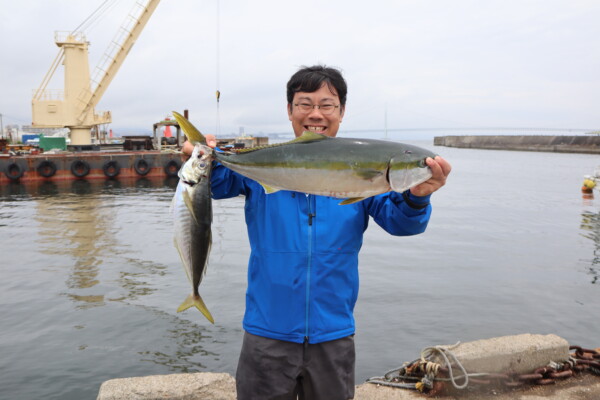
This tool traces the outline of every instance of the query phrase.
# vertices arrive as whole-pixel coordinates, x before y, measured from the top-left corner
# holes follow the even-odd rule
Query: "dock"
[[[566,340],[555,335],[522,334],[481,340],[457,345],[448,345],[440,346],[452,351],[454,356],[469,373],[484,371],[493,376],[510,374],[517,381],[518,385],[491,385],[479,382],[480,386],[469,386],[459,390],[441,390],[434,395],[436,399],[454,399],[537,400],[545,399],[564,400],[573,399],[590,400],[600,398],[600,378],[595,371],[600,349],[592,350],[595,355],[580,353],[582,365],[588,365],[577,370],[569,364],[571,348]],[[161,399],[236,400],[234,377],[226,373],[201,372],[197,373],[160,375],[114,379],[105,382],[101,385],[97,400],[135,399],[140,400]],[[434,393],[425,394],[418,391],[366,382],[356,386],[354,400],[414,400],[428,398]],[[547,366],[562,361],[566,372],[548,372],[556,367]],[[542,372],[555,377],[551,379],[542,378]]]

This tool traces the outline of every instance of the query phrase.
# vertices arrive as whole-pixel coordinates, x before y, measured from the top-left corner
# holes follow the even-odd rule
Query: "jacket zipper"
[[[312,231],[313,219],[315,216],[312,209],[311,200],[311,196],[306,193],[306,197],[308,205],[308,261],[307,268],[306,291],[306,303],[305,326],[305,337],[304,339],[305,343],[308,343],[309,337],[309,314],[310,292],[310,277],[312,262]]]

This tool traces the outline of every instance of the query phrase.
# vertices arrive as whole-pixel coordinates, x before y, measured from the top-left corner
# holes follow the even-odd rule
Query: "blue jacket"
[[[358,255],[370,216],[388,232],[394,235],[412,235],[425,231],[431,212],[431,205],[419,210],[408,207],[400,193],[392,192],[369,198],[357,203],[341,206],[340,199],[288,191],[267,194],[259,184],[216,163],[213,170],[211,182],[213,199],[220,199],[245,195],[245,215],[251,251],[248,269],[248,284],[246,296],[246,309],[243,324],[244,329],[251,334],[285,341],[317,343],[338,339],[353,334],[355,330],[353,311],[357,299],[359,283],[358,266]],[[428,203],[429,197],[415,197],[411,195],[410,200],[422,204]]]

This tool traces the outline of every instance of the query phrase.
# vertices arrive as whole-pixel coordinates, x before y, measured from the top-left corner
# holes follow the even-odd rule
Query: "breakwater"
[[[600,135],[578,136],[533,135],[467,135],[465,136],[444,136],[434,137],[434,145],[439,146],[499,150],[527,151],[550,152],[575,153],[600,154]]]

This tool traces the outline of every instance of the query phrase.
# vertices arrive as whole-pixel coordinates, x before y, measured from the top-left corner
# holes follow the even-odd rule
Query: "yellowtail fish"
[[[402,192],[429,179],[433,175],[425,160],[429,157],[435,158],[436,154],[428,150],[412,145],[380,140],[347,138],[334,138],[307,131],[295,139],[285,143],[269,145],[230,152],[214,152],[213,157],[224,166],[258,182],[270,193],[280,190],[288,190],[347,199],[339,204],[349,204],[373,196],[390,191]],[[198,138],[199,131],[186,119],[179,114],[174,113],[176,119],[186,134]]]

